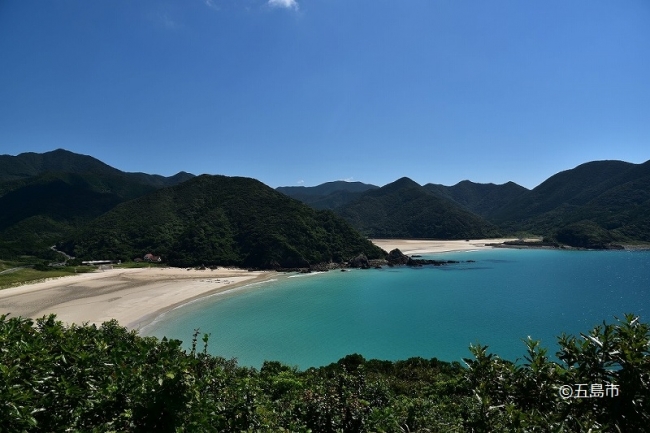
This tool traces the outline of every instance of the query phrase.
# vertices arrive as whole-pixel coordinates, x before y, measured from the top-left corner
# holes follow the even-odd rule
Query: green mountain
[[[170,177],[140,173],[126,173],[112,167],[90,156],[78,154],[62,149],[52,151],[40,154],[31,152],[20,154],[16,156],[6,155],[0,155],[0,182],[12,181],[31,178],[47,173],[65,173],[122,176],[139,184],[150,185],[158,188],[178,184],[193,177],[192,174],[182,172]]]
[[[351,226],[329,211],[317,211],[253,179],[247,178],[203,175],[175,186],[161,189],[147,195],[119,205],[90,223],[60,247],[75,256],[91,259],[106,258],[126,260],[141,257],[147,253],[160,254],[167,263],[178,266],[203,265],[230,265],[263,268],[288,267],[302,267],[317,263],[345,261],[360,253],[364,253],[370,258],[382,257],[384,252],[357,233]]]
[[[26,153],[16,156],[0,156],[0,188],[0,258],[10,258],[22,255],[49,255],[49,246],[69,236],[72,231],[121,203],[143,195],[168,185],[173,185],[193,177],[193,175],[182,173],[169,177],[139,173],[126,173],[111,167],[91,157],[62,150],[57,150],[46,154]]]
[[[635,164],[619,161],[597,161],[583,164],[573,169],[561,172],[551,177],[537,187],[525,193],[492,215],[492,221],[505,228],[532,231],[555,238],[561,242],[583,247],[602,247],[611,242],[650,242],[650,161],[640,164]]]
[[[363,192],[378,188],[377,186],[358,182],[335,181],[326,183],[312,187],[304,187],[300,186],[294,187],[278,187],[276,190],[317,209],[334,209],[352,201],[359,197]]]
[[[492,237],[499,235],[498,229],[479,216],[464,209],[452,201],[431,192],[410,179],[405,177],[383,187],[363,192],[359,198],[334,210],[365,235],[375,238],[418,238],[459,239]]]
[[[429,183],[423,186],[427,190],[453,201],[468,210],[489,220],[492,215],[508,204],[515,200],[528,190],[524,187],[513,182],[509,182],[499,185],[491,183],[485,184],[475,183],[468,180],[464,180],[452,186],[447,186]]]

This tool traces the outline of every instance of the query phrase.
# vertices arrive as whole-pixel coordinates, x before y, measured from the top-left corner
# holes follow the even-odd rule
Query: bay
[[[604,320],[610,322],[626,313],[634,313],[647,322],[650,311],[650,252],[527,250],[494,249],[429,255],[423,257],[458,261],[462,263],[439,267],[408,268],[404,267],[286,276],[279,275],[277,280],[223,295],[212,296],[168,312],[140,332],[146,335],[182,339],[188,348],[194,328],[210,334],[209,353],[229,358],[236,358],[240,364],[259,368],[265,359],[305,368],[326,365],[354,352],[369,358],[396,360],[417,356],[452,361],[470,357],[469,344],[487,344],[492,352],[513,361],[525,355],[524,339],[529,336],[542,342],[552,355],[557,350],[556,337],[564,332],[575,335],[586,332]]]

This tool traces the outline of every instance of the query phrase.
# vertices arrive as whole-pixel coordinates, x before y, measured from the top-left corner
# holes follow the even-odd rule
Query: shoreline
[[[147,325],[169,310],[204,297],[243,288],[253,283],[264,282],[278,275],[272,271],[250,271],[242,269],[224,268],[213,270],[188,270],[181,268],[134,268],[98,271],[43,281],[0,290],[0,314],[7,314],[35,319],[56,313],[57,319],[67,324],[81,324],[85,323],[99,325],[104,322],[114,319],[127,328],[138,330]]]
[[[248,280],[244,280],[226,287],[222,287],[206,292],[197,295],[191,298],[185,299],[174,304],[165,306],[157,310],[140,317],[133,322],[123,325],[129,329],[140,331],[155,322],[160,317],[171,311],[197,301],[218,295],[223,295],[231,292],[240,291],[255,285],[270,281],[275,281],[275,277],[280,275],[271,271],[265,271],[265,273]]]
[[[218,268],[214,270],[204,270],[164,267],[145,268],[122,268],[97,271],[49,279],[37,282],[30,282],[17,286],[0,290],[0,314],[7,314],[35,319],[55,313],[58,320],[68,324],[97,324],[114,319],[127,328],[138,331],[154,322],[157,318],[174,309],[206,297],[241,289],[276,278],[286,274],[273,271],[252,271],[236,268]],[[494,245],[514,239],[508,238],[498,239],[448,240],[396,239],[370,239],[374,244],[388,251],[398,248],[406,255],[429,254],[517,247]]]
[[[157,318],[169,311],[196,300],[233,290],[239,290],[256,283],[264,282],[281,275],[274,271],[252,271],[236,268],[218,268],[214,270],[204,270],[164,267],[119,268],[54,278],[36,282],[31,282],[0,290],[0,313],[36,319],[51,314],[57,314],[57,319],[65,323],[81,325],[85,323],[99,325],[104,322],[114,319],[127,328],[138,331],[154,322]],[[376,239],[370,241],[388,251],[399,247],[404,254],[433,253],[493,248],[485,245],[486,243],[501,242],[509,239],[486,239],[466,241],[449,241],[394,239]]]

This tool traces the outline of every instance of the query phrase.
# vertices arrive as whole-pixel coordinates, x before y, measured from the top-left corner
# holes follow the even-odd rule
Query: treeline
[[[650,416],[650,386],[649,327],[631,316],[612,324],[603,324],[582,337],[560,337],[559,363],[551,361],[536,341],[528,340],[526,357],[515,364],[488,353],[486,347],[471,347],[474,358],[465,360],[467,365],[415,358],[397,362],[370,360],[352,354],[329,366],[301,371],[276,362],[265,362],[260,370],[238,366],[236,361],[213,356],[207,353],[208,336],[195,335],[190,349],[183,351],[181,341],[141,337],[111,321],[99,326],[64,326],[52,316],[36,320],[0,316],[0,432],[114,431],[155,432],[203,431],[228,432],[290,431],[295,432],[509,432],[519,431],[552,432],[646,432]]]

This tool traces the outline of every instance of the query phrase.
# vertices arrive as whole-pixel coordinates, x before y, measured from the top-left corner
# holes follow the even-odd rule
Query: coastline
[[[36,319],[51,314],[56,314],[58,320],[68,324],[100,324],[113,319],[130,329],[140,330],[168,311],[201,298],[237,289],[241,289],[255,283],[267,281],[279,275],[273,271],[251,271],[235,268],[224,268],[199,270],[193,269],[152,267],[148,268],[111,269],[51,279],[0,290],[0,314],[8,314]],[[485,244],[502,242],[510,239],[452,240],[371,239],[373,243],[387,251],[398,248],[406,255],[487,249],[494,248]]]
[[[249,271],[241,269],[221,268],[214,270],[187,270],[180,268],[138,268],[136,269],[113,269],[59,278],[0,290],[0,314],[8,314],[36,319],[51,314],[56,314],[58,320],[68,324],[81,324],[86,323],[99,325],[104,322],[115,319],[123,326],[138,330],[151,322],[160,315],[178,306],[206,296],[242,288],[252,283],[262,282],[278,275],[272,271]]]

